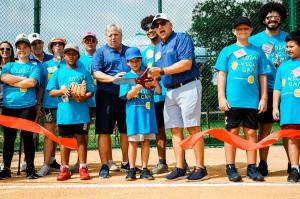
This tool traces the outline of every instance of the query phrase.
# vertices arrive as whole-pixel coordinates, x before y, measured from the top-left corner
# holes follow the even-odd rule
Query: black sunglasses
[[[148,31],[150,29],[154,29],[154,25],[153,27],[152,23],[147,23],[149,24],[146,24],[143,26],[143,30]]]
[[[0,48],[1,51],[11,51],[11,48]]]
[[[162,21],[159,23],[154,23],[154,28],[158,28],[160,26],[158,25],[165,26],[167,22],[168,21]]]

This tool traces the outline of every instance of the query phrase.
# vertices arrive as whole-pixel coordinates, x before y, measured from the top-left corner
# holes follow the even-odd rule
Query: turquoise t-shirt
[[[67,124],[76,124],[89,123],[90,121],[88,104],[87,101],[79,102],[75,101],[71,96],[66,100],[63,96],[58,98],[57,122],[57,124],[69,125]],[[80,84],[84,79],[86,82],[86,88],[87,92],[91,92],[91,78],[90,74],[83,66],[79,66],[73,69],[66,66],[66,64],[61,64],[60,68],[54,72],[51,78],[48,83],[47,87],[47,91],[60,89],[63,85],[69,88],[72,82]]]
[[[91,68],[92,64],[93,56],[89,56],[87,55],[83,52],[84,53],[81,53],[80,57],[79,62],[85,66],[86,70],[88,70],[90,73],[92,79],[92,83],[91,88],[94,93],[96,92],[97,87],[97,83],[96,79],[93,78],[92,73],[92,66]],[[88,100],[89,107],[96,107],[96,104],[95,95],[89,99]]]
[[[42,84],[42,87],[45,88],[47,87],[49,81],[53,73],[60,67],[61,63],[62,62],[55,60],[54,58],[44,63],[43,63],[41,67],[42,72],[42,76],[41,80]],[[46,92],[46,88],[43,96],[42,105],[42,107],[47,108],[57,108],[58,101],[57,97],[51,97],[47,91]],[[66,61],[61,61],[64,62]]]
[[[300,71],[300,60],[288,60],[280,65],[277,71],[274,87],[274,90],[280,90],[280,126],[288,124],[300,124],[300,108],[299,110],[300,104],[300,77],[296,71],[294,75],[293,69],[294,70],[298,69],[296,70]]]
[[[150,45],[146,47],[146,48],[142,53],[142,70],[145,70],[147,67],[150,68],[153,66],[154,60],[154,52],[155,46],[151,45]],[[166,91],[166,89],[163,84],[161,80],[160,79],[159,83],[161,87],[162,91],[162,93],[160,94],[156,94],[158,93],[154,92],[154,102],[158,102],[165,101]]]
[[[19,88],[4,84],[3,89],[3,103],[4,107],[8,108],[17,109],[30,107],[36,105],[36,94],[35,87],[26,89]],[[41,76],[41,71],[40,66],[39,66],[32,62],[25,63],[15,62],[10,62],[6,64],[5,64],[2,71],[2,75],[8,73],[12,75],[35,79],[39,84]]]
[[[153,96],[153,92],[143,88],[140,91],[137,97],[127,101],[126,106],[126,117],[127,131],[127,135],[130,136],[138,134],[145,134],[156,133],[158,132],[157,128],[154,103]],[[127,94],[131,89],[133,87],[137,84],[124,84],[120,86],[120,95],[119,93],[120,98],[125,99]],[[124,75],[124,78],[135,78],[140,75],[134,74],[133,72],[129,72]]]
[[[249,38],[249,42],[254,45],[259,47],[262,48],[266,56],[271,69],[271,72],[267,74],[268,86],[268,92],[272,92],[273,90],[275,78],[278,66],[276,68],[274,64],[274,63],[277,58],[281,63],[287,60],[288,58],[285,48],[286,45],[285,38],[289,34],[283,31],[280,31],[278,35],[274,36],[271,36],[267,35],[265,31],[263,31]]]
[[[223,48],[219,56],[215,65],[215,69],[218,71],[223,71],[227,73],[226,88],[226,98],[229,103],[230,107],[241,108],[245,108],[258,109],[260,88],[259,83],[259,75],[266,74],[270,72],[270,67],[266,62],[266,58],[264,53],[261,49],[257,47],[252,45],[248,46],[240,46],[233,44],[224,48]]]

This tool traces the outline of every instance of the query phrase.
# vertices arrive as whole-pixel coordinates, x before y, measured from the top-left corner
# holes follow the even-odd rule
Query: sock
[[[166,159],[159,159],[159,164],[163,164],[166,165]]]
[[[69,169],[69,165],[61,165],[61,169],[65,168]]]
[[[85,163],[80,163],[79,169],[80,167],[80,169],[83,168],[87,168],[87,164]]]
[[[293,168],[297,169],[298,173],[299,171],[299,165],[291,165],[292,170]]]
[[[51,157],[50,160],[50,164],[51,164],[55,161],[55,157]]]

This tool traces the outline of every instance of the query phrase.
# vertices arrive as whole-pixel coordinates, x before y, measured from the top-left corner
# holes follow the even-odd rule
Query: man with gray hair
[[[106,28],[105,33],[107,41],[107,44],[97,50],[93,56],[92,67],[94,77],[97,81],[96,102],[96,120],[95,124],[96,128],[95,133],[99,134],[98,139],[98,148],[102,166],[99,172],[99,178],[109,178],[109,162],[112,158],[111,133],[112,135],[116,122],[120,135],[120,143],[123,157],[123,161],[121,164],[121,171],[127,172],[129,168],[128,155],[128,143],[126,131],[126,115],[125,110],[126,102],[127,101],[119,98],[119,86],[112,83],[115,80],[121,77],[131,69],[126,64],[125,53],[129,47],[122,44],[122,30],[120,26],[116,24],[109,24]]]

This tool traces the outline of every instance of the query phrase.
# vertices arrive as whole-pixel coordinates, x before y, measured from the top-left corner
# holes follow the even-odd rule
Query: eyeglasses
[[[43,44],[43,42],[41,41],[36,41],[34,42],[30,45],[34,46]]]
[[[165,26],[167,22],[168,21],[162,21],[159,23],[154,23],[154,28],[158,28],[160,26],[158,25]]]
[[[276,20],[280,20],[281,18],[281,16],[266,16],[267,21],[268,20],[275,19]]]
[[[0,51],[6,51],[10,52],[11,50],[11,48],[0,48]]]
[[[143,26],[143,30],[148,31],[150,29],[154,29],[154,25],[153,27],[152,23],[147,23],[149,24],[146,24]]]
[[[84,38],[84,43],[88,44],[89,42],[93,44],[97,43],[96,42],[96,39],[94,38],[86,38],[85,40]]]
[[[66,45],[62,42],[53,42],[53,44],[52,42],[53,46],[60,45],[58,46]]]

